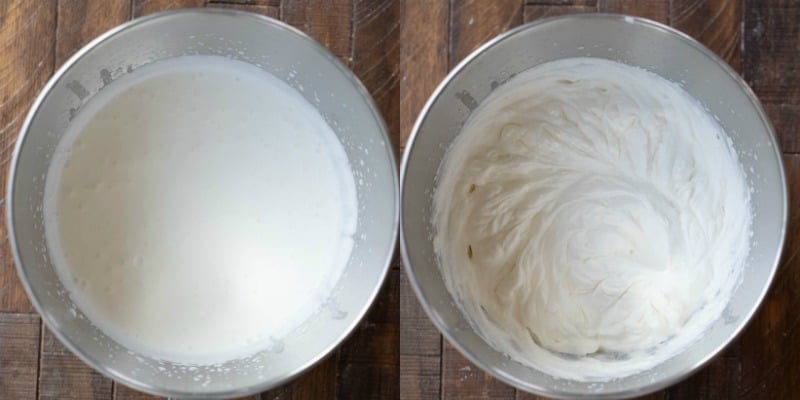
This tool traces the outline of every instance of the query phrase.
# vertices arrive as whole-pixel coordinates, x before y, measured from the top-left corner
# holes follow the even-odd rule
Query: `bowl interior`
[[[55,75],[33,107],[22,133],[10,182],[9,211],[12,239],[20,275],[32,300],[47,324],[66,345],[95,368],[129,386],[163,395],[219,397],[246,394],[263,390],[289,379],[325,356],[352,330],[366,311],[383,282],[394,248],[397,230],[398,198],[396,166],[392,149],[383,121],[366,92],[354,76],[320,45],[287,25],[252,14],[215,10],[193,10],[167,13],[137,20],[106,34],[82,50]],[[45,240],[42,209],[45,180],[51,157],[69,121],[91,97],[112,81],[150,63],[183,55],[218,55],[251,63],[273,74],[300,92],[320,113],[332,128],[345,148],[357,185],[358,223],[354,247],[346,269],[323,310],[286,339],[280,351],[262,352],[249,359],[233,361],[214,367],[188,367],[160,361],[130,351],[108,337],[89,322],[71,301],[53,269]]]
[[[642,394],[671,384],[705,363],[740,331],[758,306],[775,272],[782,247],[786,220],[786,191],[781,158],[771,127],[754,95],[731,69],[709,51],[683,34],[651,21],[620,15],[588,14],[550,19],[521,27],[501,36],[479,49],[453,71],[432,97],[418,120],[401,169],[401,242],[407,270],[420,300],[439,329],[469,359],[501,380],[525,390],[552,396],[599,396],[613,398]],[[432,244],[431,212],[436,173],[447,149],[472,111],[494,90],[516,74],[541,63],[563,58],[587,56],[610,59],[646,69],[679,84],[715,115],[730,137],[752,188],[753,225],[752,246],[743,274],[742,283],[736,288],[726,309],[704,337],[681,353],[648,371],[610,382],[594,383],[559,379],[511,360],[491,347],[473,331],[443,283]]]

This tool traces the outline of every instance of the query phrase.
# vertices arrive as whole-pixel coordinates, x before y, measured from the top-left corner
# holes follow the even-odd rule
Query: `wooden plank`
[[[369,91],[383,116],[390,134],[394,148],[400,148],[400,109],[398,100],[400,96],[400,54],[401,50],[400,33],[400,18],[403,2],[399,0],[353,0],[353,33],[351,55],[353,61],[352,69]]]
[[[536,20],[544,18],[571,14],[596,12],[597,10],[595,6],[576,5],[558,6],[548,5],[529,4],[524,6],[523,18],[524,22],[528,23]]]
[[[698,373],[664,391],[666,398],[708,400],[734,398],[739,394],[737,389],[740,381],[740,374],[741,366],[740,361],[736,358],[722,356],[716,358],[706,367]]]
[[[53,71],[53,62],[56,10],[56,3],[47,1],[5,0],[0,2],[0,65],[0,312],[31,312],[32,307],[16,275],[15,266],[8,240],[5,203],[6,187],[12,153],[22,123],[33,100],[49,78]]]
[[[595,0],[525,0],[525,5],[535,5],[558,6],[581,6],[596,7],[597,1]]]
[[[656,21],[666,24],[669,22],[669,6],[670,0],[640,0],[636,1],[616,0],[598,0],[598,10],[601,12],[614,13],[618,13],[647,18]]]
[[[339,373],[339,383],[336,389],[336,398],[351,399],[400,399],[399,386],[399,277],[400,271],[392,268],[378,297],[364,320],[350,338],[341,347],[338,367]]]
[[[708,47],[741,74],[742,58],[742,38],[741,30],[743,3],[739,1],[727,0],[672,0],[670,7],[670,21],[672,26],[693,37]]]
[[[114,397],[115,400],[160,400],[164,398],[143,393],[127,387],[115,382]],[[235,399],[231,400],[259,400],[263,398],[259,394]],[[273,400],[279,400],[277,397]],[[286,398],[279,398],[282,400]],[[267,399],[273,399],[271,397]]]
[[[445,1],[426,2],[410,1],[404,3],[400,37],[401,46],[400,69],[402,76],[400,86],[400,133],[399,144],[404,148],[416,118],[429,97],[448,72],[448,62],[450,3]]]
[[[798,115],[800,115],[800,104],[774,104],[766,102],[759,94],[763,106],[773,126],[783,153],[800,153],[800,134],[797,130],[798,122]]]
[[[339,351],[337,349],[324,360],[324,361],[289,384],[285,386],[292,396],[285,399],[301,400],[321,399],[335,399],[336,391]],[[281,392],[283,388],[279,388],[270,392]],[[265,396],[261,398],[275,398]]]
[[[452,2],[451,19],[450,55],[449,62],[451,67],[456,65],[474,50],[483,44],[501,33],[522,23],[523,13],[523,2],[519,0],[500,0],[489,2],[481,0],[465,0]]]
[[[784,152],[795,153],[800,152],[800,136],[797,132],[797,113],[800,109],[800,88],[797,84],[800,79],[800,70],[796,65],[800,51],[800,3],[792,1],[769,0],[771,1],[746,1],[744,31],[745,50],[743,66],[745,78],[757,94],[767,110],[779,137],[781,146]]]
[[[112,0],[100,2],[85,0],[58,0],[58,13],[56,35],[56,46],[55,61],[56,65],[61,65],[76,51],[90,41],[104,32],[126,21],[131,18],[132,0]]]
[[[31,314],[0,314],[0,398],[7,399],[36,399],[36,390],[38,362],[38,349],[40,341],[41,322],[38,316]]]
[[[309,5],[307,1],[299,0],[283,0],[281,19],[301,30],[321,43],[349,67],[352,63],[351,50],[353,2],[349,0],[332,0],[319,2],[313,6]]]
[[[403,399],[416,400],[439,398],[441,391],[441,373],[442,337],[419,303],[404,271],[400,273],[400,389]]]
[[[338,350],[336,350],[321,363],[297,379],[289,385],[292,393],[291,399],[295,400],[316,399],[334,399],[336,394],[336,378],[338,370],[338,362],[339,358]],[[344,381],[343,384],[348,384]]]
[[[117,383],[115,383],[114,394],[114,400],[160,400],[164,398],[143,393],[127,387]],[[261,400],[262,396],[257,394],[249,396],[233,399],[231,400]],[[262,399],[278,400],[283,400],[289,398],[278,398],[266,397]]]
[[[203,7],[205,4],[205,0],[133,0],[133,16],[138,17],[158,12],[175,9],[195,7]]]
[[[402,50],[401,54],[400,119],[400,145],[404,147],[420,110],[448,71],[450,3],[445,1],[427,3],[410,1],[405,3],[402,16],[401,35]],[[400,271],[400,383],[400,391],[402,399],[417,400],[439,398],[441,390],[441,335],[428,318],[415,296],[405,273]],[[399,257],[395,264],[400,265]]]
[[[276,19],[280,19],[280,6],[266,3],[225,2],[212,1],[207,4],[207,7],[214,8],[224,8],[250,12],[267,16]]]
[[[92,399],[107,399],[112,397],[112,381],[95,371],[65,348],[49,329],[44,328],[44,335],[42,340],[41,361],[38,389],[40,399],[73,399],[77,400]]]
[[[800,373],[800,315],[797,311],[800,307],[800,248],[800,176],[800,155],[793,154],[783,156],[789,185],[789,221],[783,258],[780,266],[769,292],[757,313],[741,336],[741,373],[742,385],[737,391],[738,398],[765,398],[786,399],[796,397],[797,378]]]
[[[134,390],[116,382],[114,384],[114,400],[152,400],[161,399],[160,397],[147,394]]]
[[[517,390],[515,399],[518,400],[544,400],[549,399],[549,398],[532,394],[533,393],[528,393],[521,390]]]
[[[210,5],[213,3],[222,4],[226,4],[244,6],[264,6],[275,7],[280,8],[281,4],[281,0],[208,0],[206,5]]]
[[[745,32],[745,75],[752,83],[763,102],[770,104],[800,104],[800,88],[796,83],[800,77],[800,69],[795,68],[800,46],[800,4],[795,1],[770,0],[772,1],[750,1],[746,3]]]
[[[516,390],[496,379],[473,364],[464,357],[448,342],[444,339],[442,366],[442,399],[452,399],[475,400],[492,399],[492,400],[515,399],[516,395]]]
[[[288,384],[277,388],[260,394],[260,400],[291,400],[293,397],[292,388],[290,384]]]
[[[277,388],[261,393],[259,397],[263,400],[289,400],[334,399],[336,394],[336,381],[338,361],[338,350],[336,350],[319,364],[291,382]]]

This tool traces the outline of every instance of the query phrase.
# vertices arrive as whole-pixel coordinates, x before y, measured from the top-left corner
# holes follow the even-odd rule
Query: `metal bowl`
[[[787,190],[779,148],[771,126],[754,94],[736,73],[713,53],[691,38],[671,28],[648,20],[621,15],[585,14],[544,20],[517,28],[499,36],[474,52],[456,67],[433,94],[417,120],[401,166],[401,246],[407,273],[419,299],[430,317],[448,340],[471,361],[500,380],[526,391],[553,397],[591,397],[616,398],[640,395],[668,386],[697,370],[723,349],[742,330],[761,302],[775,273],[783,245],[787,216]],[[443,283],[431,239],[432,194],[436,185],[436,174],[445,153],[472,111],[496,88],[518,73],[546,61],[581,56],[605,58],[644,68],[681,85],[715,115],[730,137],[752,187],[753,239],[740,286],[736,288],[724,313],[699,340],[684,351],[651,369],[628,377],[601,383],[560,379],[513,361],[490,346],[473,330]]]
[[[275,20],[249,13],[204,9],[163,13],[132,21],[104,34],[82,49],[56,72],[33,105],[24,124],[13,157],[7,196],[10,239],[20,277],[32,302],[47,325],[66,346],[87,363],[105,375],[138,390],[166,396],[215,398],[245,395],[265,390],[293,378],[325,357],[354,329],[376,296],[387,273],[397,237],[399,204],[396,164],[386,128],[370,96],[354,75],[323,47],[299,31]],[[357,182],[358,223],[353,250],[346,268],[324,309],[298,329],[298,333],[285,339],[282,351],[263,351],[248,359],[232,361],[216,367],[190,367],[155,360],[133,352],[111,339],[89,322],[71,301],[53,268],[45,239],[42,210],[46,174],[53,153],[71,118],[94,95],[110,82],[144,65],[173,57],[198,54],[223,56],[247,62],[268,71],[296,89],[314,105],[332,128],[344,146]]]

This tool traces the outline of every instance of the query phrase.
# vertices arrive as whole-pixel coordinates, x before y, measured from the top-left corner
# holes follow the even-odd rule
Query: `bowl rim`
[[[142,392],[160,396],[203,399],[245,396],[275,388],[297,377],[319,364],[352,335],[374,303],[385,283],[393,261],[399,234],[400,202],[399,179],[395,150],[386,124],[370,93],[356,75],[325,47],[302,31],[284,22],[264,15],[233,9],[209,8],[186,8],[155,13],[129,20],[103,33],[83,46],[55,71],[34,100],[19,131],[10,161],[5,200],[9,243],[18,276],[32,304],[44,323],[63,345],[81,360],[106,377]],[[378,277],[378,282],[368,295],[368,301],[362,305],[349,325],[316,356],[306,361],[298,368],[270,381],[263,380],[258,384],[237,388],[206,392],[167,390],[144,383],[109,367],[88,355],[57,328],[34,293],[21,259],[16,234],[14,213],[15,205],[14,198],[16,175],[20,154],[27,138],[29,130],[43,103],[69,70],[97,47],[135,27],[159,20],[185,17],[192,15],[214,16],[226,18],[248,19],[265,26],[292,34],[329,61],[351,84],[365,103],[378,127],[386,148],[386,158],[390,166],[394,191],[391,241]]]
[[[597,398],[610,399],[627,398],[647,394],[672,385],[699,371],[740,335],[762,304],[778,270],[784,249],[788,215],[789,196],[782,154],[774,129],[756,95],[744,79],[723,60],[708,48],[687,34],[667,25],[646,18],[614,13],[580,13],[545,18],[523,24],[502,33],[480,46],[452,68],[430,96],[421,110],[412,128],[400,166],[400,198],[401,202],[400,247],[405,272],[409,277],[410,285],[426,314],[446,340],[472,363],[499,380],[518,389],[540,395],[559,398]],[[406,240],[404,211],[402,205],[405,199],[408,167],[411,155],[415,149],[416,139],[432,108],[457,75],[480,58],[491,48],[527,30],[540,29],[548,24],[584,19],[599,19],[621,23],[638,25],[673,37],[698,51],[723,70],[739,87],[748,99],[765,127],[775,153],[780,179],[782,204],[780,242],[766,282],[753,305],[727,340],[718,344],[708,353],[684,371],[667,376],[657,381],[635,388],[612,392],[587,394],[547,388],[516,378],[494,366],[485,363],[452,335],[448,326],[436,313],[420,287],[410,259],[408,244]],[[480,341],[486,341],[479,335]]]

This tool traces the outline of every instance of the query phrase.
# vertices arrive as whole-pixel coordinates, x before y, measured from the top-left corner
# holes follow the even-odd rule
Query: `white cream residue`
[[[719,317],[737,283],[748,251],[751,216],[748,188],[743,171],[725,133],[701,105],[677,85],[644,70],[601,59],[575,58],[547,63],[520,74],[490,95],[468,120],[441,167],[434,199],[435,246],[446,283],[479,332],[494,346],[519,361],[559,377],[587,380],[603,380],[629,375],[662,362],[695,340]]]
[[[275,77],[251,65],[219,57],[191,55],[146,66],[110,84],[86,104],[69,127],[53,161],[46,185],[46,232],[58,273],[76,303],[92,322],[122,344],[143,354],[179,362],[210,364],[248,355],[282,339],[320,309],[344,270],[352,248],[357,215],[355,184],[343,146],[318,112],[299,93]]]

